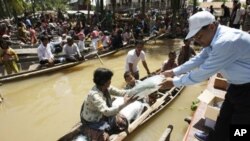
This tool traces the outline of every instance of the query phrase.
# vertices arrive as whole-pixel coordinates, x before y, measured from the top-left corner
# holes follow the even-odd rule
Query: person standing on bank
[[[145,57],[145,52],[142,50],[144,46],[144,42],[141,40],[137,41],[136,40],[135,46],[136,44],[136,49],[130,50],[127,55],[125,67],[125,72],[131,72],[134,77],[138,80],[139,78],[139,74],[138,63],[141,59],[142,61],[142,63],[144,67],[147,72],[148,76],[150,73],[150,71],[149,71]]]
[[[195,14],[189,18],[189,32],[185,39],[192,38],[204,48],[200,53],[179,67],[163,72],[163,73],[167,79],[161,85],[166,88],[170,88],[174,86],[191,85],[207,79],[211,76],[218,72],[220,72],[230,85],[229,85],[225,99],[216,122],[215,129],[208,134],[202,133],[196,133],[195,135],[199,140],[220,141],[229,140],[229,126],[232,124],[250,124],[250,74],[249,76],[250,68],[250,36],[248,33],[221,25],[217,22],[212,14],[206,11],[202,11]],[[181,74],[185,75],[180,76]]]

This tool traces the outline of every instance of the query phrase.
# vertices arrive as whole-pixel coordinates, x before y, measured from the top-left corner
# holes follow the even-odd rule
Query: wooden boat
[[[136,119],[131,123],[130,124],[127,131],[120,132],[119,134],[114,134],[110,136],[110,140],[113,141],[120,141],[124,139],[132,132],[138,127],[147,121],[152,117],[158,113],[176,98],[180,93],[183,89],[185,87],[176,88],[178,87],[174,87],[169,90],[161,91],[157,91],[151,94],[153,94],[157,96],[157,97],[156,101],[150,106],[146,108],[144,112]],[[79,136],[82,135],[81,130],[81,124],[80,122],[75,125],[70,132],[58,139],[60,140],[57,141],[71,141],[75,139]]]
[[[38,64],[34,64],[34,69],[29,70],[27,71],[21,72],[14,74],[3,76],[0,77],[0,83],[4,83],[16,80],[24,79],[27,78],[38,75],[50,72],[54,72],[58,70],[60,70],[71,67],[81,64],[81,63],[85,61],[79,61],[77,62],[73,62],[67,63],[57,64],[51,67],[44,68],[40,68],[39,69]]]
[[[32,64],[27,65],[30,67],[28,69],[22,72],[17,73],[3,76],[0,77],[0,83],[4,83],[16,80],[23,79],[38,75],[50,72],[55,72],[59,70],[66,69],[64,68],[69,68],[80,64],[86,61],[92,59],[96,56],[98,56],[97,51],[93,51],[84,56],[85,59],[88,59],[86,60],[84,60],[75,62],[71,62],[55,64],[54,66],[48,67],[41,67],[38,62],[39,61],[32,62],[28,62]]]
[[[56,65],[52,67],[44,68],[38,68],[34,67],[31,69],[27,69],[27,71],[25,71],[14,74],[3,76],[0,77],[0,83],[10,82],[10,81],[23,79],[38,75],[38,74],[42,74],[50,72],[54,72],[58,70],[75,66],[80,64],[86,61],[86,60],[84,61],[75,62],[65,63],[61,63]],[[116,49],[117,50],[105,51],[101,52],[95,51],[89,53],[85,55],[85,58],[89,60],[97,58],[100,59],[100,57],[104,57],[115,53],[121,50],[133,47],[135,46],[132,44],[128,44],[124,46],[124,47]],[[22,63],[27,63],[28,67],[31,63],[33,66],[37,66],[38,60],[37,56],[27,56],[24,58],[20,58],[20,59],[19,63],[24,64]],[[152,39],[164,36],[164,34],[160,34],[162,35],[156,35],[144,38],[144,42],[146,42]],[[62,54],[61,57],[63,56]]]
[[[158,97],[156,102],[147,109],[146,110],[140,117],[130,124],[127,132],[122,132],[118,134],[110,136],[111,140],[112,141],[120,141],[124,139],[128,136],[128,134],[132,132],[138,127],[147,121],[152,117],[158,113],[170,103],[178,96],[183,89],[184,87],[179,88],[175,87],[174,87],[164,93],[158,91],[157,94],[160,97]]]

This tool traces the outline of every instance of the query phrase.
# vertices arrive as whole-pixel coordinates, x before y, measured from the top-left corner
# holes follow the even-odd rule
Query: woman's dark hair
[[[111,80],[112,76],[113,76],[113,72],[110,70],[106,68],[97,68],[94,73],[94,77],[93,79],[94,83],[98,86],[100,86],[104,85],[107,81]]]

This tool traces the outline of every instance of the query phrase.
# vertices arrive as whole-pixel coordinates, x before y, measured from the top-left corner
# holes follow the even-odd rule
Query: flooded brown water
[[[106,67],[111,69],[114,73],[111,84],[117,87],[122,87],[124,84],[123,75],[124,71],[125,59],[128,50],[124,50],[102,59],[104,63],[103,66],[98,59],[88,61],[78,66],[60,71],[56,73],[47,74],[37,77],[15,82],[5,84],[0,87],[0,92],[5,99],[4,103],[0,104],[0,141],[54,141],[56,140],[67,132],[80,120],[79,115],[81,105],[87,93],[92,87],[94,84],[92,80],[93,71],[99,67]],[[170,105],[165,109],[139,128],[126,139],[128,141],[154,141],[159,139],[162,133],[169,123],[175,127],[171,137],[171,141],[180,141],[185,133],[187,126],[183,119],[192,113],[190,109],[191,102],[193,101],[206,85],[206,83],[203,83],[185,88],[182,94]],[[167,55],[170,50],[174,50],[178,51],[180,46],[183,44],[181,40],[176,39],[174,40],[166,40],[162,41],[158,40],[155,44],[153,40],[146,44],[145,53],[146,51],[146,58],[150,71],[153,71],[159,68],[164,60],[167,59]],[[140,76],[145,76],[146,72],[140,62]]]

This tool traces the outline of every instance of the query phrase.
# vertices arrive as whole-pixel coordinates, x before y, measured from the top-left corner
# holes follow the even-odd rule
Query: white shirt
[[[133,72],[137,72],[139,70],[138,67],[138,63],[140,60],[145,61],[145,52],[143,50],[141,51],[139,56],[136,55],[136,50],[134,49],[132,50],[130,50],[127,55],[125,67],[125,71],[128,72],[126,71],[130,71],[129,68],[129,63],[132,63],[133,65]]]
[[[233,24],[240,24],[240,20],[241,20],[242,13],[240,9],[237,9],[235,18]]]
[[[54,56],[51,51],[51,45],[49,42],[46,47],[42,44],[44,43],[41,43],[37,49],[37,53],[38,55],[39,61],[49,59],[53,59],[54,57]]]
[[[80,58],[81,56],[81,55],[78,47],[76,43],[74,43],[70,46],[67,44],[64,45],[63,50],[66,55],[66,56],[70,56],[78,54]]]
[[[110,40],[109,36],[104,36],[106,37],[102,37],[102,43],[104,47],[108,47],[110,45],[108,43]]]

